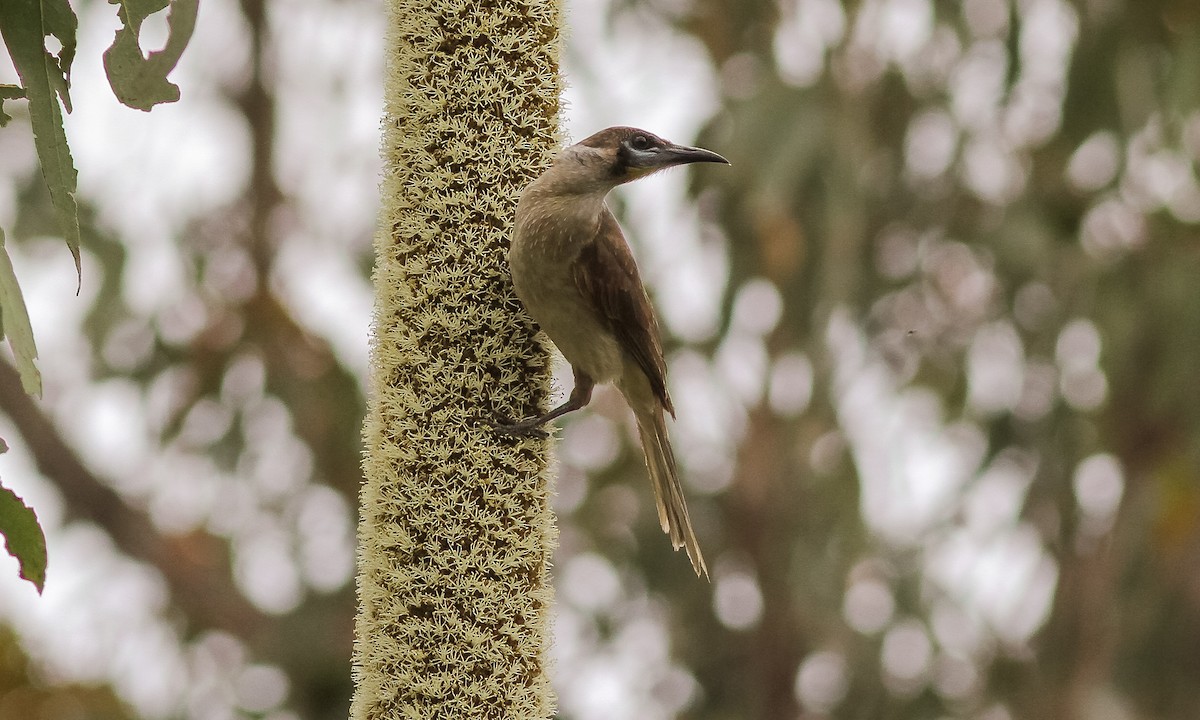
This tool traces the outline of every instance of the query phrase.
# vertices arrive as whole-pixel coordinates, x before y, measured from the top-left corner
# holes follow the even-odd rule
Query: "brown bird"
[[[551,166],[522,192],[516,211],[515,228],[508,257],[515,289],[527,310],[573,367],[574,387],[567,402],[541,416],[514,423],[496,424],[496,430],[517,435],[543,435],[540,425],[589,404],[595,384],[613,382],[634,412],[663,531],[669,534],[674,549],[685,548],[697,575],[708,574],[687,510],[663,412],[675,413],[666,385],[666,368],[657,322],[630,249],[604,198],[613,187],[670,167],[697,162],[729,163],[724,157],[704,149],[676,145],[641,129],[613,126],[563,150]]]

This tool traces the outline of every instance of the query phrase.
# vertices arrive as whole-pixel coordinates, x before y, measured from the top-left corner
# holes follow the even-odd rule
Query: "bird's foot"
[[[524,421],[514,422],[497,414],[494,418],[480,418],[484,423],[488,425],[497,433],[521,437],[531,437],[541,439],[548,438],[549,434],[540,427],[541,423],[539,418]]]

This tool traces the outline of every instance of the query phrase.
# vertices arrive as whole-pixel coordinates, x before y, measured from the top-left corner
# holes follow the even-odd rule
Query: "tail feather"
[[[677,467],[667,431],[664,414],[661,408],[656,408],[653,413],[637,413],[638,429],[652,486],[655,494],[660,524],[664,533],[668,534],[675,550],[684,547],[697,575],[708,577],[708,571],[692,526],[680,483]]]

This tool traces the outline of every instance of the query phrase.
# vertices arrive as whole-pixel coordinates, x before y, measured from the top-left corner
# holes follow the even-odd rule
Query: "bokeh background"
[[[1200,2],[1185,0],[570,0],[566,35],[567,133],[576,140],[609,124],[631,124],[724,153],[734,165],[675,171],[624,188],[613,196],[662,316],[679,419],[672,428],[713,583],[700,583],[659,532],[630,418],[611,390],[562,425],[555,504],[563,536],[556,558],[555,682],[564,719],[1193,720],[1200,716],[1200,24]],[[383,51],[380,3],[360,0],[204,0],[195,37],[174,75],[184,99],[144,115],[116,104],[98,61],[118,24],[112,4],[77,0],[81,37],[67,129],[78,167],[85,228],[82,295],[42,184],[23,114],[0,134],[0,216],[33,319],[47,389],[41,402],[24,397],[12,366],[0,363],[0,478],[34,505],[49,533],[50,568],[44,597],[17,579],[15,560],[0,559],[0,719],[334,720],[347,714],[353,612],[353,558],[367,346]],[[145,47],[165,36],[160,16],[144,30]]]

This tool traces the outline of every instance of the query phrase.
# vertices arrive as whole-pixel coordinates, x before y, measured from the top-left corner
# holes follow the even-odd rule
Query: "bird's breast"
[[[574,276],[574,263],[583,247],[594,235],[594,226],[587,228],[583,223],[564,221],[563,215],[524,215],[519,212],[508,257],[515,290],[528,312],[572,366],[582,370],[598,382],[612,381],[620,374],[622,354],[618,343],[603,319],[598,317],[590,301],[581,294]]]

